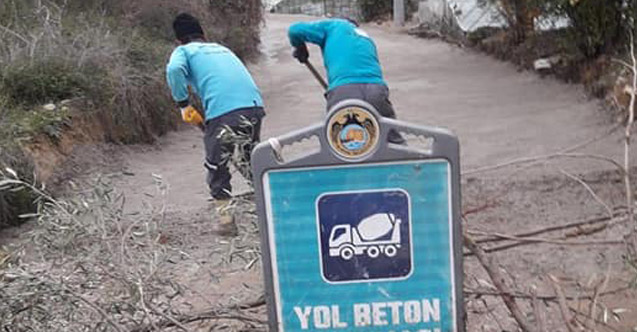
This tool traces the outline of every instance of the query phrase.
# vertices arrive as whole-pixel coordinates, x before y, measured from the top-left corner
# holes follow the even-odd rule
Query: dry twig
[[[594,319],[598,326],[602,326],[606,329],[610,331],[617,332],[624,332],[626,331],[621,331],[608,324],[607,322],[598,319]],[[568,307],[570,311],[577,316],[580,316],[584,318],[588,317],[587,313],[581,312],[581,311],[571,307]],[[599,331],[594,331],[597,332]]]
[[[582,185],[589,193],[601,206],[605,208],[607,212],[609,217],[612,218],[613,216],[613,211],[608,204],[605,203],[595,192],[590,186],[589,184],[588,184],[580,178],[560,168],[560,172],[570,178]]]
[[[469,235],[465,233],[463,236],[465,245],[476,255],[482,266],[486,271],[493,283],[493,284],[502,294],[501,298],[520,327],[525,332],[534,332],[533,328],[524,316],[517,303],[514,297],[510,296],[510,290],[494,261],[489,257]]]
[[[573,325],[575,321],[571,315],[562,289],[557,278],[549,274],[549,278],[552,282],[555,291],[559,306],[562,317],[564,321],[565,325],[568,329],[569,332],[575,332]]]
[[[516,165],[529,163],[533,163],[546,160],[563,157],[584,158],[590,158],[608,161],[619,166],[615,161],[609,160],[609,158],[603,156],[579,154],[570,154],[570,153],[597,141],[601,140],[613,134],[622,125],[616,125],[608,131],[586,141],[564,149],[554,153],[530,157],[521,158],[489,166],[481,167],[469,170],[462,173],[463,176],[468,175],[482,173]]]
[[[612,219],[608,217],[600,217],[589,220],[544,228],[515,235],[509,235],[497,234],[486,232],[475,232],[475,234],[485,234],[484,238],[480,239],[481,243],[507,241],[514,241],[516,242],[482,249],[487,253],[499,252],[521,246],[544,242],[550,242],[557,245],[584,245],[587,243],[593,245],[618,245],[621,240],[580,242],[568,241],[550,240],[539,238],[533,238],[529,236],[571,228],[578,227],[589,224],[596,224],[604,222],[610,222],[615,221],[621,216],[620,212],[615,213],[616,218]],[[604,229],[600,227],[593,231],[581,232],[577,234],[570,234],[566,237],[571,237],[589,235]],[[471,252],[466,252],[462,255],[466,257],[475,255]],[[526,242],[524,239],[530,239]]]
[[[463,292],[467,295],[482,296],[489,296],[500,297],[504,294],[502,292],[489,289],[488,290],[480,289],[473,289],[465,288]],[[599,293],[598,296],[603,297],[609,295],[618,294],[626,291],[631,289],[630,285],[629,286],[621,287],[611,290]],[[529,300],[533,300],[533,295],[524,293],[519,291],[513,291],[507,295],[514,297],[514,298],[518,299]],[[535,297],[539,300],[546,302],[557,302],[557,296],[553,295],[544,295],[536,294]],[[578,296],[564,296],[568,300],[593,300],[595,295],[580,295]]]
[[[263,320],[240,313],[240,309],[254,308],[258,306],[253,302],[249,302],[235,305],[230,308],[225,308],[211,309],[199,312],[172,317],[171,319],[165,319],[156,323],[158,329],[163,329],[191,323],[200,321],[217,320],[233,320],[261,324],[267,324]],[[149,324],[133,330],[130,332],[150,332],[154,331],[154,327]],[[262,302],[258,305],[265,305],[265,302]]]
[[[531,302],[536,322],[537,326],[537,332],[546,332],[545,326],[546,326],[544,319],[543,313],[541,311],[540,304],[538,300],[537,293],[537,288],[533,285],[530,289],[530,293],[532,298],[532,302]]]
[[[624,153],[624,167],[626,170],[626,174],[624,174],[624,178],[626,194],[626,201],[629,209],[628,213],[630,222],[634,224],[634,210],[635,208],[634,195],[629,172],[630,168],[630,150],[632,129],[635,121],[635,104],[637,95],[637,59],[635,54],[634,37],[632,30],[630,31],[630,54],[632,63],[630,68],[632,72],[632,86],[630,104],[628,110],[628,116],[625,128]],[[633,255],[637,248],[637,225],[633,225],[632,229],[631,244]]]
[[[621,239],[612,240],[586,241],[565,241],[557,239],[550,239],[534,237],[518,237],[516,236],[498,233],[493,233],[478,231],[468,231],[468,233],[476,235],[481,235],[492,236],[503,239],[508,240],[530,243],[541,243],[558,245],[569,246],[584,246],[607,245],[621,245],[625,242]]]
[[[624,130],[624,163],[623,168],[626,170],[623,175],[625,188],[625,196],[628,209],[628,215],[631,223],[635,223],[634,214],[635,204],[633,188],[630,177],[630,154],[631,136],[635,120],[635,104],[637,100],[637,56],[635,53],[635,43],[633,30],[629,30],[629,51],[630,63],[616,58],[614,61],[620,64],[630,71],[632,77],[630,93],[630,100],[627,111],[627,115]],[[637,224],[632,226],[632,230],[628,237],[628,248],[632,256],[637,255]]]
[[[596,326],[596,322],[598,301],[601,293],[603,293],[608,285],[610,277],[611,269],[609,264],[607,271],[603,280],[599,285],[595,287],[594,292],[593,300],[591,301],[590,310],[589,309],[590,315],[589,319],[587,323],[588,328],[593,332],[597,330]]]
[[[584,226],[597,224],[602,223],[606,223],[613,220],[614,218],[618,218],[622,216],[624,211],[618,211],[613,213],[613,219],[606,216],[592,218],[587,220],[568,223],[547,227],[545,227],[526,232],[518,233],[513,236],[520,237],[527,237],[547,233],[573,228]],[[506,239],[498,238],[500,237],[490,236],[476,240],[476,243],[482,244],[483,243],[497,242],[506,241]]]

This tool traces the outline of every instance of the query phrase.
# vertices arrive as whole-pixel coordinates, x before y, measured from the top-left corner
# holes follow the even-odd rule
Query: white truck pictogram
[[[329,239],[329,253],[330,257],[340,257],[345,260],[350,260],[356,255],[361,255],[366,253],[368,257],[373,258],[379,257],[381,253],[388,257],[394,257],[401,245],[401,239],[400,228],[401,220],[391,213],[378,213],[365,218],[360,221],[356,227],[346,224],[337,225],[332,228]]]

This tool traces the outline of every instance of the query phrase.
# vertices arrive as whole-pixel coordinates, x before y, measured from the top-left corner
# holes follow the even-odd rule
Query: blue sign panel
[[[411,273],[410,205],[408,193],[401,190],[385,190],[381,191],[346,192],[325,194],[319,197],[317,206],[319,235],[321,241],[322,275],[327,282],[365,281],[383,279],[395,279],[405,277]]]
[[[445,159],[377,164],[365,164],[267,171],[263,177],[268,230],[278,327],[279,331],[323,331],[444,332],[457,331],[452,232],[451,185],[450,165]]]

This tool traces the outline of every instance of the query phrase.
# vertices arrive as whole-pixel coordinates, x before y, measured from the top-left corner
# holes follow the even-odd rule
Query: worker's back
[[[318,44],[322,48],[325,66],[328,72],[329,84],[329,89],[348,84],[365,83],[381,84],[386,85],[383,79],[382,73],[378,58],[376,47],[372,39],[362,30],[358,28],[352,23],[343,19],[331,19],[310,23],[303,22],[295,24],[290,27],[289,34],[293,47],[305,41]]]
[[[259,106],[263,106],[262,97],[253,79],[241,61],[227,48],[218,44],[201,42],[192,42],[175,49],[167,68],[169,80],[171,79],[171,71],[186,70],[189,83],[201,99],[206,111],[206,119],[215,118],[234,110],[244,108]]]

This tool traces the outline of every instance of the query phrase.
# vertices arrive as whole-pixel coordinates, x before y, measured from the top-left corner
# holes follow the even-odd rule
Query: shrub
[[[371,21],[381,19],[385,19],[392,16],[393,10],[393,1],[383,0],[357,0],[357,4],[360,10],[363,21]],[[418,0],[405,0],[406,17],[408,17],[418,9]]]
[[[570,18],[572,26],[572,35],[579,49],[589,58],[594,58],[604,53],[608,52],[617,45],[624,35],[624,0],[582,0],[564,3],[561,7],[566,15]]]
[[[612,52],[615,47],[623,43],[624,37],[632,26],[635,15],[635,1],[615,0],[479,0],[488,1],[499,7],[500,11],[507,21],[510,40],[517,44],[524,42],[530,33],[534,31],[534,18],[544,15],[550,17],[568,17],[570,22],[569,33],[569,42],[573,42],[577,48],[585,57],[590,59],[598,57],[602,54]]]
[[[157,135],[163,135],[171,129],[175,129],[178,122],[177,113],[171,111],[174,107],[163,81],[151,75],[146,75],[142,73],[119,75],[111,72],[109,89],[113,95],[109,104],[98,106],[105,118],[110,119],[106,125],[108,138],[113,141],[124,143],[135,143],[139,142],[148,143],[153,142]]]
[[[33,61],[22,64],[16,64],[9,66],[2,74],[2,83],[0,87],[7,96],[12,104],[21,105],[35,105],[45,103],[57,102],[63,100],[84,95],[87,91],[91,81],[84,75],[71,66],[62,59],[51,58],[40,61]]]
[[[127,24],[132,27],[140,29],[144,35],[155,40],[162,40],[171,44],[174,39],[171,22],[178,13],[189,12],[198,18],[201,22],[209,40],[222,43],[230,48],[241,58],[246,59],[258,54],[260,28],[263,21],[263,8],[261,0],[196,0],[190,1],[182,0],[178,1],[170,0],[139,0],[127,2],[121,1],[118,10],[115,5],[111,4],[108,10],[116,12],[120,11],[127,13],[128,20]]]
[[[231,0],[220,1],[216,0],[208,0],[209,6],[209,11],[211,16],[210,27],[212,30],[209,34],[213,40],[216,40],[227,46],[241,58],[248,59],[252,58],[259,53],[260,33],[260,28],[263,22],[263,6],[261,0],[245,0],[241,1]]]
[[[370,21],[390,16],[393,10],[392,1],[366,0],[358,0],[358,5],[361,11],[361,16],[364,21]]]

